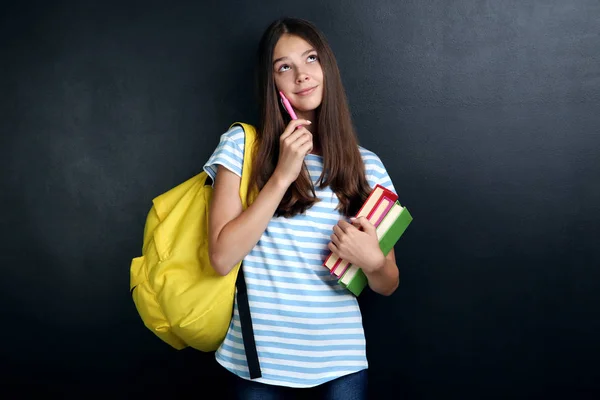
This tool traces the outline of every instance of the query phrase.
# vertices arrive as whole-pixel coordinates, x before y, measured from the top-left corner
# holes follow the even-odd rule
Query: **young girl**
[[[235,391],[240,399],[290,398],[297,392],[310,394],[310,398],[343,399],[366,399],[368,365],[361,313],[355,296],[337,283],[323,262],[330,251],[363,269],[372,291],[389,296],[398,286],[398,273],[393,250],[385,257],[379,247],[374,226],[366,218],[352,219],[374,186],[378,184],[396,191],[378,155],[358,145],[336,61],[322,33],[309,22],[297,19],[284,19],[273,22],[264,33],[259,46],[258,83],[260,119],[257,128],[257,141],[254,153],[252,181],[260,191],[253,203],[243,212],[239,192],[245,137],[242,127],[234,127],[222,135],[218,146],[204,167],[215,183],[209,218],[210,259],[218,274],[225,275],[242,259],[256,346],[263,377],[250,380],[236,300],[233,318],[224,342],[216,352],[216,361],[235,375]],[[279,101],[279,90],[288,98],[299,118],[292,121]]]

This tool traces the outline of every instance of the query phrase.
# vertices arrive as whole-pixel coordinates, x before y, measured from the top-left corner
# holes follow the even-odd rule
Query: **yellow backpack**
[[[208,213],[213,191],[208,174],[204,171],[153,199],[153,204],[146,218],[143,238],[142,255],[132,259],[130,270],[130,290],[137,310],[146,327],[172,347],[179,350],[188,346],[204,352],[215,351],[223,341],[231,321],[236,283],[238,288],[238,306],[243,326],[244,343],[254,346],[253,335],[243,277],[239,262],[226,277],[218,275],[210,265],[208,247]],[[245,132],[245,151],[240,188],[240,197],[244,210],[249,205],[246,200],[249,188],[252,154],[256,133],[254,126],[238,122],[231,125],[241,125]],[[246,353],[255,357],[255,346]]]

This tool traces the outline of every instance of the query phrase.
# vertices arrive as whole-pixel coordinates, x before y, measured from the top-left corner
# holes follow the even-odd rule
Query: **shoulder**
[[[395,192],[396,191],[387,170],[379,156],[372,151],[359,146],[362,157],[365,167],[365,174],[370,186],[374,187],[377,183]]]
[[[245,137],[245,133],[242,127],[238,125],[234,125],[221,135],[221,141],[225,141],[233,143],[243,150],[244,146]]]
[[[204,170],[214,179],[217,172],[217,164],[224,166],[239,176],[242,174],[245,143],[245,134],[244,130],[241,126],[235,125],[220,135],[219,143],[207,162],[204,165]]]
[[[359,145],[359,150],[363,161],[365,165],[365,168],[367,171],[373,169],[385,169],[384,165],[382,161],[378,155],[374,152]]]

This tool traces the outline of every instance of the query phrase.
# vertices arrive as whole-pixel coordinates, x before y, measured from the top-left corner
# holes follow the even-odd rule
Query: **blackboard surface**
[[[367,334],[371,398],[434,399],[546,398],[554,394],[574,400],[600,397],[600,256],[597,247],[600,234],[600,7],[598,0],[356,1],[201,2],[67,1],[21,2],[5,8],[0,16],[0,98],[2,239],[0,293],[2,383],[69,397],[103,391],[121,399],[164,394],[187,399],[208,381],[225,391],[227,374],[208,353],[172,350],[143,326],[129,295],[129,264],[140,253],[143,225],[152,198],[197,173],[229,125],[234,121],[256,122],[252,66],[259,36],[271,20],[286,15],[307,18],[322,28],[337,56],[361,144],[381,156],[404,203],[416,218],[396,247],[402,285],[389,299],[366,291],[360,300]]]

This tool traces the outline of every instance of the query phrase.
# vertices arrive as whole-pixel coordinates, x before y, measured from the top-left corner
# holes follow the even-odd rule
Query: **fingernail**
[[[310,124],[311,124],[313,123],[309,120],[306,121]]]

